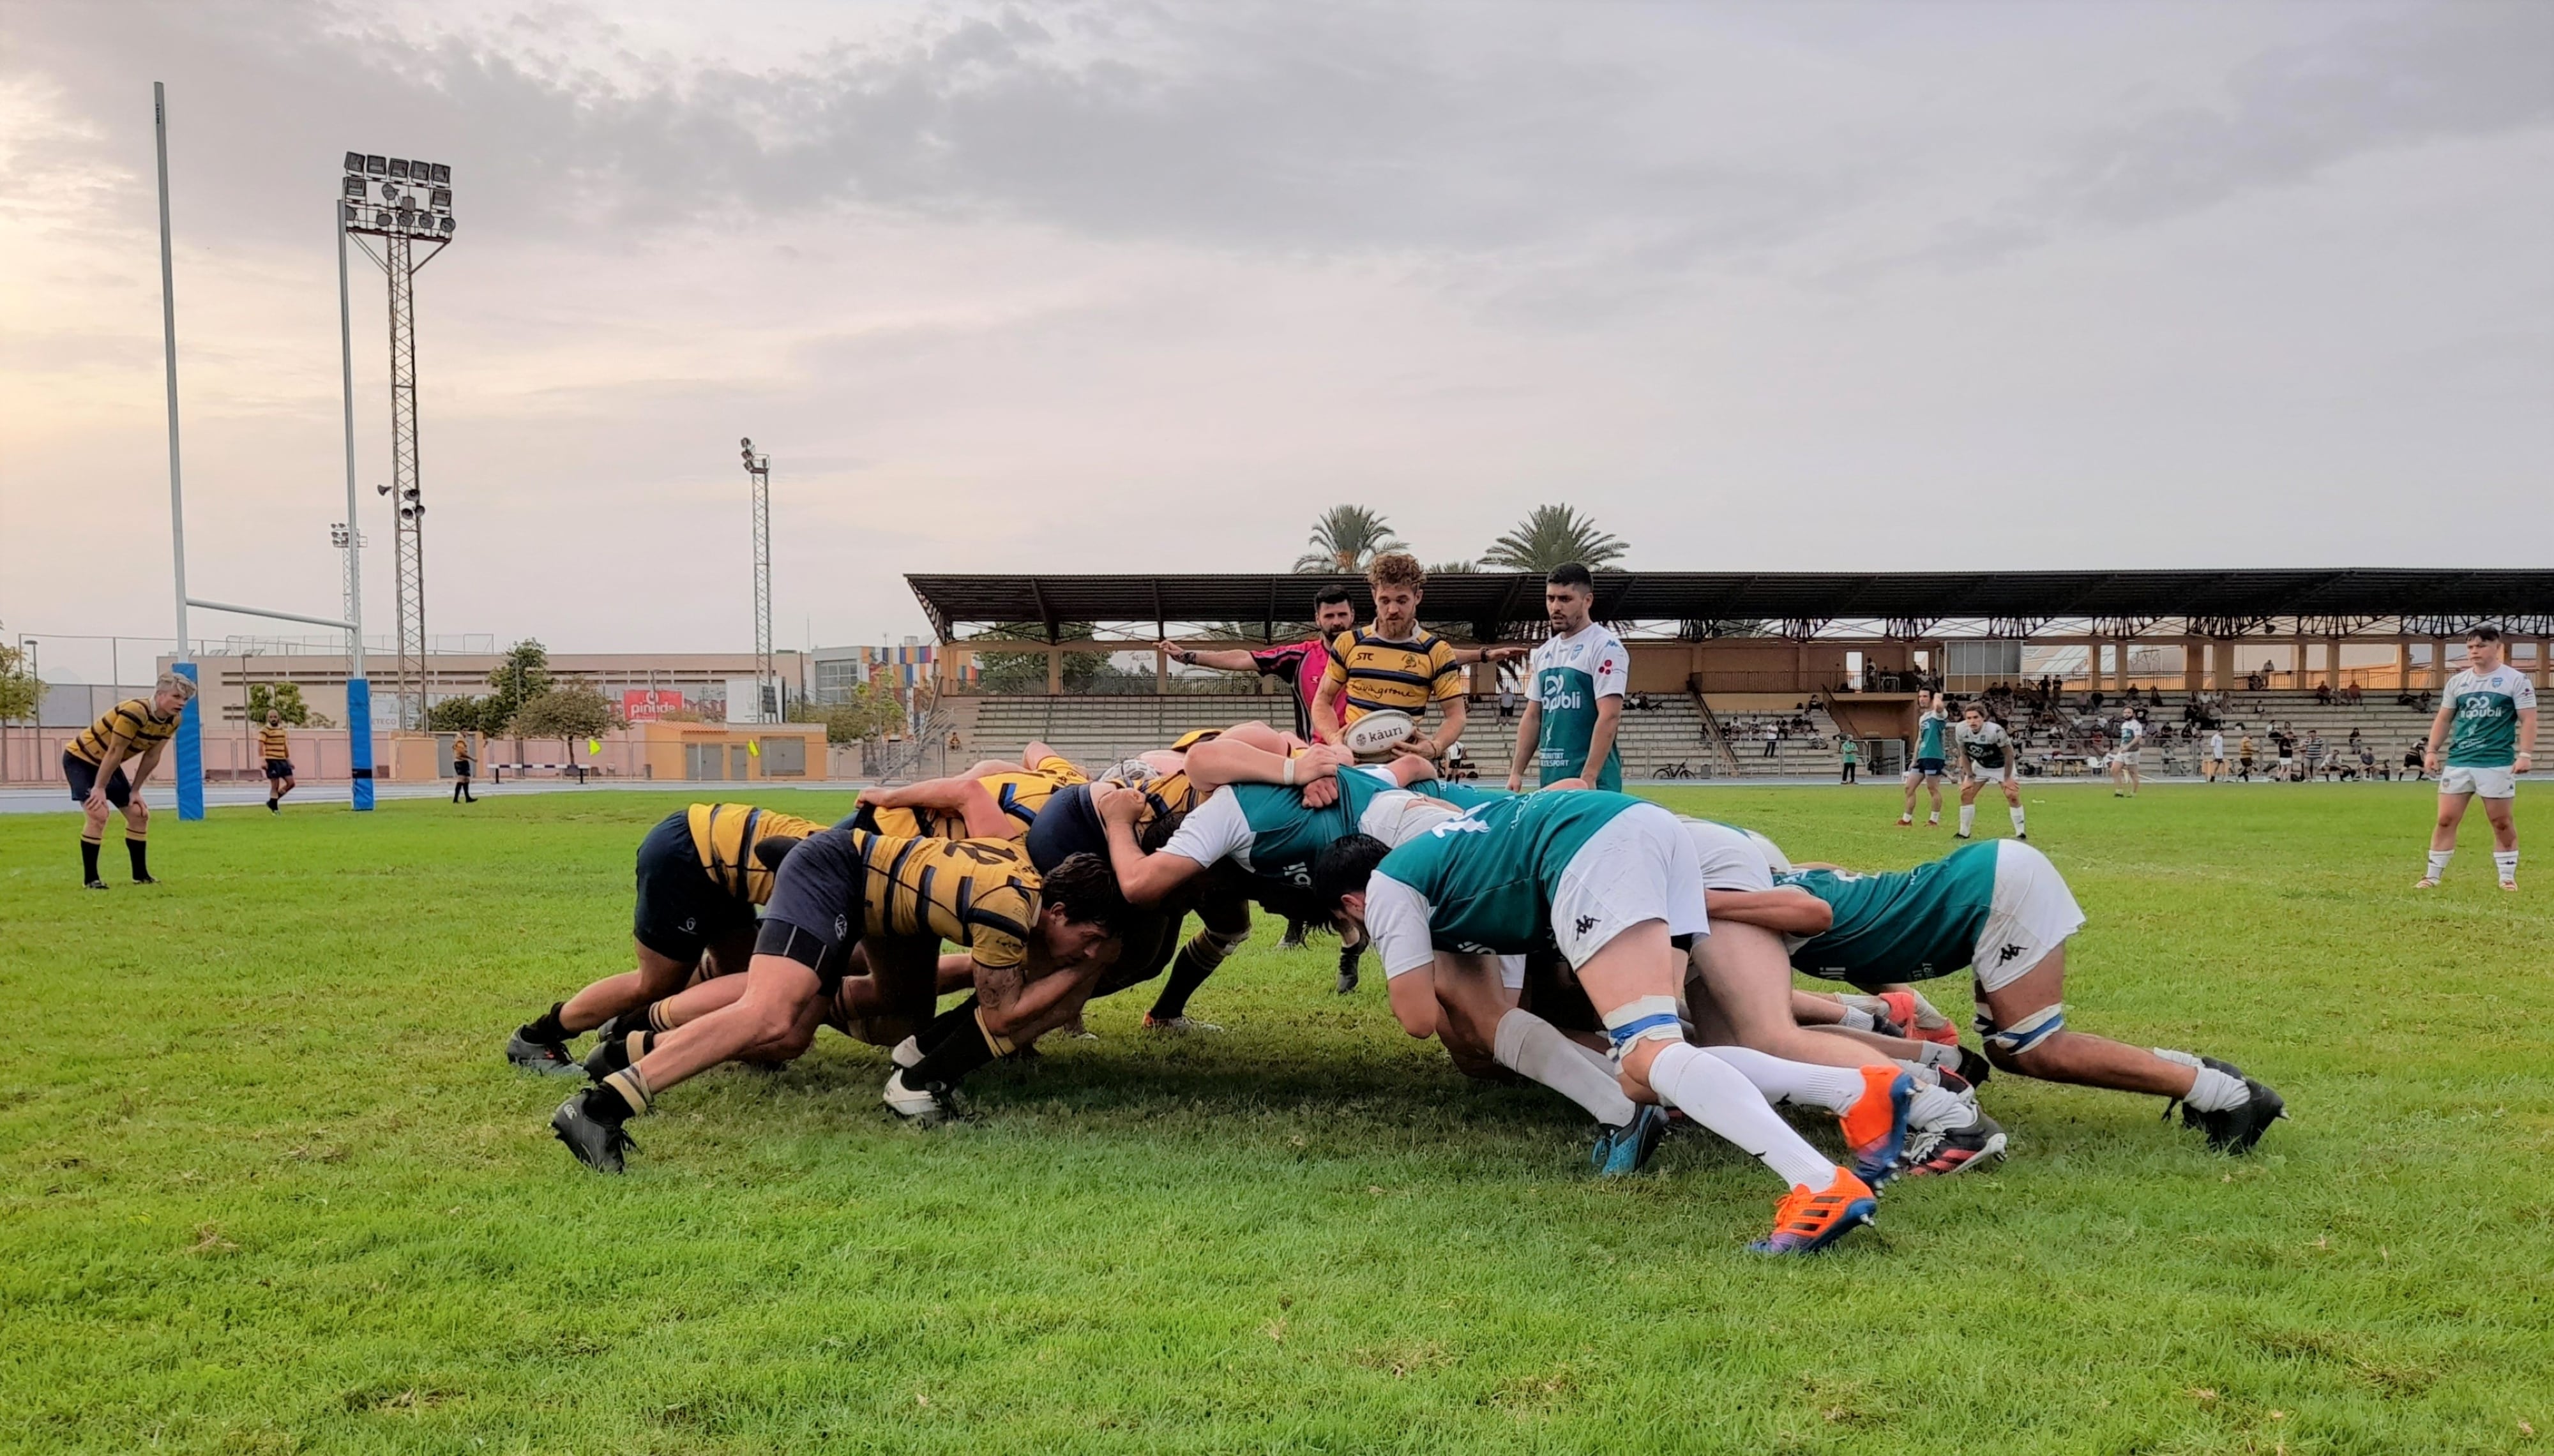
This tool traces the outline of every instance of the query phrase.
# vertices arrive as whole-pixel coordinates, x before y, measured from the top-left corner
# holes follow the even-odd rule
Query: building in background
[[[938,645],[908,635],[899,646],[858,645],[814,648],[809,655],[808,690],[811,701],[824,706],[844,702],[858,688],[881,673],[890,676],[899,699],[910,704],[914,687],[931,684],[940,663]],[[978,670],[971,656],[958,669],[962,692],[974,684]]]
[[[548,669],[555,680],[587,683],[618,704],[633,722],[662,721],[669,711],[688,712],[713,723],[726,721],[731,681],[755,679],[755,655],[747,650],[721,653],[549,653]],[[208,730],[244,722],[247,698],[255,686],[288,682],[296,685],[310,712],[342,724],[347,663],[344,652],[277,641],[260,644],[274,650],[249,650],[229,654],[199,653],[200,703]],[[490,693],[490,676],[506,661],[503,651],[428,653],[424,659],[427,702]],[[785,650],[774,654],[785,706],[807,697],[806,653]]]

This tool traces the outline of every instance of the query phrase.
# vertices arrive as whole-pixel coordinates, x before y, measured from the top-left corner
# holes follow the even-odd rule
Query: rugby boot
[[[596,1028],[594,1033],[599,1042],[616,1042],[633,1033],[649,1030],[649,1006],[641,1006],[613,1016]]]
[[[2242,1080],[2248,1094],[2247,1101],[2240,1107],[2205,1113],[2182,1103],[2184,1126],[2204,1130],[2210,1150],[2238,1156],[2250,1152],[2272,1122],[2285,1116],[2283,1098],[2270,1087],[2244,1073],[2239,1067],[2217,1059],[2202,1057],[2201,1062],[2206,1066]]]
[[[926,1082],[917,1087],[907,1084],[904,1070],[900,1069],[887,1079],[882,1090],[882,1102],[901,1118],[918,1127],[928,1128],[966,1117],[969,1111],[966,1101],[957,1090],[941,1082]]]
[[[1849,1170],[1838,1167],[1828,1187],[1816,1191],[1803,1184],[1796,1185],[1778,1201],[1773,1231],[1766,1238],[1747,1245],[1749,1252],[1771,1255],[1806,1255],[1824,1250],[1855,1228],[1872,1223],[1878,1202],[1873,1190]]]
[[[1601,1126],[1591,1154],[1591,1162],[1599,1177],[1610,1178],[1632,1176],[1645,1168],[1668,1129],[1670,1120],[1667,1110],[1655,1104],[1636,1105],[1634,1120],[1623,1127]]]
[[[611,1087],[596,1085],[583,1088],[560,1105],[550,1120],[554,1135],[581,1163],[600,1172],[618,1175],[624,1171],[624,1152],[637,1151],[637,1145],[623,1130],[628,1114],[626,1101]]]
[[[1865,1088],[1852,1107],[1838,1118],[1857,1176],[1877,1191],[1893,1176],[1907,1143],[1909,1110],[1916,1087],[1916,1076],[1890,1064],[1860,1068]]]
[[[1218,1034],[1223,1031],[1222,1026],[1182,1015],[1168,1018],[1157,1018],[1148,1011],[1144,1016],[1141,1024],[1144,1030],[1168,1036],[1184,1036],[1194,1034]]]
[[[547,1075],[575,1074],[582,1069],[563,1044],[534,1042],[520,1027],[510,1037],[506,1047],[506,1057],[511,1065],[522,1070]]]
[[[1918,1009],[1915,993],[1908,990],[1879,992],[1877,997],[1887,1005],[1890,1019],[1905,1030],[1896,1034],[1908,1039],[1957,1046],[1958,1034],[1946,1019],[1941,1027],[1926,1029],[1921,1027]]]
[[[1354,992],[1358,987],[1360,976],[1358,963],[1361,956],[1362,947],[1343,950],[1339,958],[1335,994],[1345,995]]]
[[[1993,1073],[1993,1064],[1983,1054],[1957,1042],[1955,1037],[1948,1045],[1956,1047],[1959,1056],[1955,1072],[1963,1081],[1972,1086],[1982,1085],[1990,1079]]]
[[[1981,1112],[1977,1114],[1968,1128],[1949,1131],[1912,1131],[1898,1169],[1901,1175],[1908,1177],[1946,1176],[2004,1156],[2008,1139],[2004,1128]]]

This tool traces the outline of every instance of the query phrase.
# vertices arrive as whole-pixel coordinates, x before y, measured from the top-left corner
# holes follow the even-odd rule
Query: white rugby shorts
[[[1584,964],[1621,933],[1646,920],[1664,920],[1672,937],[1707,933],[1704,890],[1693,842],[1676,817],[1657,805],[1644,803],[1627,809],[1595,832],[1565,866],[1550,908],[1558,948],[1573,968]]]
[[[1996,873],[1990,912],[1973,951],[1973,974],[1981,992],[1999,991],[2032,969],[2081,928],[2086,919],[2061,875],[2039,849],[2025,841],[1998,839]]]
[[[2437,777],[2440,794],[2476,794],[2483,798],[2495,800],[2515,798],[2516,774],[2514,764],[2499,766],[2446,766]]]

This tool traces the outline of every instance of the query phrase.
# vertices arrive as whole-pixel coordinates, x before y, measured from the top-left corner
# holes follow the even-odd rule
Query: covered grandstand
[[[2034,769],[2080,772],[2076,748],[2133,693],[2163,732],[2165,762],[2192,757],[2172,744],[2209,727],[2354,744],[2383,742],[2395,758],[2461,655],[2461,632],[2480,620],[2502,626],[2511,662],[2545,686],[2554,635],[2554,570],[2354,569],[2313,570],[1838,573],[1601,572],[1593,614],[1623,634],[1633,662],[1623,752],[1634,777],[1832,774],[1842,736],[1863,741],[1871,768],[1886,772],[1910,725],[1916,686],[1993,699],[2032,742]],[[987,752],[1040,736],[1079,756],[1103,758],[1159,742],[1181,729],[1252,715],[1287,722],[1292,711],[1279,683],[1177,666],[1153,645],[1164,637],[1192,647],[1258,646],[1301,638],[1314,594],[1336,585],[1370,616],[1363,578],[1320,575],[913,575],[907,578],[943,646],[937,731]],[[1432,576],[1421,617],[1460,644],[1533,643],[1545,633],[1541,577],[1523,572]],[[1474,672],[1470,757],[1501,773],[1510,750],[1496,670]]]

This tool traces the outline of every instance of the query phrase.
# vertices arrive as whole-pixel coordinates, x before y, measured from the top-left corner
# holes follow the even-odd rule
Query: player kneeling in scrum
[[[1703,892],[1691,844],[1668,811],[1628,796],[1593,791],[1543,794],[1491,804],[1442,823],[1396,849],[1358,834],[1324,850],[1316,866],[1316,893],[1349,936],[1371,939],[1381,958],[1395,1016],[1413,1037],[1435,1036],[1445,1019],[1442,1001],[1462,996],[1457,985],[1492,985],[1500,979],[1499,957],[1524,955],[1550,931],[1606,1029],[1623,1090],[1631,1097],[1662,1100],[1767,1163],[1791,1190],[1778,1202],[1774,1232],[1750,1249],[1783,1255],[1820,1250],[1874,1216],[1877,1196],[1864,1177],[1830,1163],[1776,1114],[1755,1085],[1729,1063],[1684,1042],[1676,998],[1683,946],[1706,932]],[[1895,1120],[1903,1138],[1904,1104]]]
[[[1867,989],[1933,978],[1969,966],[1975,978],[1978,1028],[1988,1061],[1998,1069],[2046,1080],[2160,1095],[2182,1103],[2185,1124],[2203,1131],[2213,1151],[2247,1152],[2284,1111],[2280,1095],[2227,1062],[2166,1049],[2145,1050],[2066,1028],[2063,1010],[2065,944],[2085,920],[2062,877],[2036,847],[2017,840],[1977,842],[1908,871],[1861,874],[1826,865],[1804,865],[1777,877],[1770,891],[1710,896],[1714,919],[1756,925],[1786,935],[1796,970]],[[1895,1056],[1919,1057],[1926,1044],[1854,1033]]]
[[[964,840],[900,840],[838,827],[808,838],[783,859],[739,1000],[653,1041],[642,1058],[566,1100],[551,1119],[554,1132],[583,1163],[619,1173],[629,1141],[622,1125],[673,1085],[725,1061],[800,1036],[838,991],[857,942],[879,996],[872,1035],[920,1029],[932,1020],[940,944],[946,941],[969,949],[979,1000],[973,1036],[951,1036],[917,1064],[889,1076],[882,1098],[899,1115],[929,1123],[961,1110],[953,1084],[974,1068],[1015,1050],[1072,1015],[1103,969],[1125,908],[1105,864],[1088,855],[1070,859],[1042,878],[1016,845]]]

